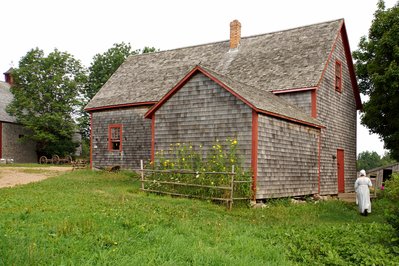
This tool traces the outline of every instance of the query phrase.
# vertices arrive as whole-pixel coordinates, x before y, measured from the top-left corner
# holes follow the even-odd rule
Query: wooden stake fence
[[[234,184],[241,183],[251,183],[251,181],[239,181],[234,179],[235,175],[235,169],[233,164],[231,172],[202,172],[187,170],[162,170],[144,169],[144,165],[143,160],[140,160],[140,167],[139,171],[141,175],[141,190],[147,192],[157,193],[170,195],[184,197],[225,201],[227,204],[227,208],[231,211],[234,200],[246,200],[250,198],[234,198]],[[149,180],[145,179],[145,172],[153,173],[176,174],[183,174],[196,175],[200,174],[213,175],[224,175],[231,176],[230,182],[229,186],[214,186],[197,184],[176,182],[156,180]],[[145,188],[145,183],[151,183],[155,182],[161,184],[165,184],[190,187],[209,188],[229,191],[229,198],[218,197],[204,196],[200,196],[189,194],[177,193]]]

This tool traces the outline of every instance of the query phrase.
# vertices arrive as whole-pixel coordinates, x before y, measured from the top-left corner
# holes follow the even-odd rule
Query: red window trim
[[[334,77],[335,75],[334,82],[334,86],[336,91],[341,92],[342,92],[342,63],[341,61],[337,59],[335,62],[335,72]]]
[[[111,151],[115,152],[116,151],[122,151],[122,139],[123,141],[122,135],[122,131],[123,125],[121,124],[110,124],[108,127],[108,150]],[[112,136],[111,132],[113,128],[119,128],[119,140],[120,144],[119,145],[119,149],[117,150],[112,148]]]

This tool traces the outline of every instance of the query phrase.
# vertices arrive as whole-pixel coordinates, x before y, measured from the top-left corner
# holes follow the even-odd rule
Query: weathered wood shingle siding
[[[249,168],[251,161],[251,143],[252,111],[253,110],[226,90],[222,88],[216,83],[202,74],[196,74],[174,95],[155,112],[155,151],[168,150],[171,144],[181,143],[192,144],[195,148],[202,144],[204,153],[218,140],[223,144],[227,138],[237,138],[238,142],[238,151],[246,167]]]
[[[342,39],[339,37],[337,41],[323,79],[317,92],[317,116],[326,128],[322,130],[322,136],[321,141],[322,145],[321,162],[321,194],[334,194],[338,193],[337,160],[332,157],[337,155],[337,149],[343,149],[345,160],[345,191],[353,191],[356,178],[356,107],[355,98],[350,79],[348,67],[346,61]],[[342,62],[342,92],[335,91],[335,66],[336,58]]]
[[[124,168],[128,169],[140,167],[140,159],[146,160],[150,160],[151,136],[151,121],[144,118],[144,114],[148,111],[149,107],[133,107],[135,108],[115,109],[104,111],[92,112],[92,161],[93,167],[104,167],[118,165]],[[122,152],[108,150],[108,126],[112,124],[122,124]]]
[[[13,159],[15,163],[33,163],[37,162],[36,146],[33,141],[23,140],[19,137],[29,134],[29,131],[21,125],[12,123],[8,123],[0,122],[3,125],[0,127],[2,130],[2,145],[1,143],[2,151],[2,157],[8,159]]]
[[[318,146],[319,130],[305,126],[259,114],[258,126],[258,159],[257,198],[273,198],[313,194],[318,192]]]
[[[311,97],[311,91],[300,91],[302,92],[297,92],[285,93],[277,94],[279,97],[302,109],[305,113],[309,114],[310,117],[312,108]]]

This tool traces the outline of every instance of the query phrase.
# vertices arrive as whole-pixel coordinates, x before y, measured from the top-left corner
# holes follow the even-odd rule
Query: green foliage
[[[229,139],[224,143],[216,142],[213,146],[209,148],[201,146],[196,147],[190,144],[181,143],[171,144],[167,151],[160,151],[156,153],[155,164],[150,163],[148,167],[158,170],[189,170],[195,174],[189,174],[177,172],[155,173],[146,178],[154,181],[145,188],[172,193],[186,194],[191,196],[221,198],[230,198],[230,191],[219,187],[230,187],[232,179],[231,173],[234,165],[234,181],[249,181],[234,184],[234,197],[239,198],[250,198],[251,194],[251,172],[245,171],[237,154],[237,147],[238,143],[236,139]],[[159,183],[163,181],[178,183],[185,183],[205,186],[207,187],[193,187],[181,185]],[[208,150],[207,154],[204,150]]]
[[[62,156],[73,153],[75,149],[76,145],[72,140],[72,136],[76,129],[75,123],[73,118],[79,110],[80,101],[78,96],[82,93],[86,78],[84,70],[79,61],[69,54],[65,52],[61,52],[56,49],[46,56],[42,50],[38,48],[30,50],[20,61],[18,68],[13,71],[14,86],[10,89],[14,96],[13,100],[7,108],[8,113],[16,117],[17,121],[30,130],[31,134],[25,137],[37,142],[37,151],[39,155],[51,156],[55,154]]]
[[[386,210],[385,212],[387,220],[392,226],[396,231],[396,238],[392,240],[398,245],[398,254],[399,252],[399,174],[397,173],[393,173],[391,178],[389,180],[385,181],[385,184],[384,195],[388,201],[386,203],[386,207],[385,205]]]
[[[378,167],[390,165],[396,162],[395,161],[392,157],[390,153],[385,153],[383,157],[381,157],[374,151],[372,152],[366,151],[358,154],[357,161],[357,169],[358,171],[362,169],[366,170],[367,171]]]
[[[90,140],[88,139],[82,139],[82,144],[81,142],[82,148],[82,152],[80,157],[83,159],[89,159],[90,155]]]
[[[149,47],[145,46],[142,51],[140,49],[132,50],[130,43],[116,43],[104,53],[95,55],[92,60],[93,60],[89,68],[88,80],[84,94],[85,98],[84,105],[82,108],[86,105],[88,101],[92,99],[99,90],[119,67],[129,56],[142,53],[149,53],[158,51],[160,50],[153,47]],[[89,130],[89,121],[88,114],[82,111],[82,115],[79,119],[80,129],[83,134],[83,138],[88,139],[90,133]]]
[[[85,95],[87,99],[91,99],[119,67],[126,59],[130,55],[138,54],[140,50],[132,50],[131,45],[123,43],[116,43],[104,53],[95,55],[91,64],[89,68],[89,73],[87,87],[85,91]]]
[[[85,171],[81,170],[71,172],[39,182],[13,188],[0,189],[0,265],[394,265],[399,259],[389,241],[395,231],[383,220],[383,206],[377,201],[373,201],[373,214],[367,217],[358,215],[355,205],[336,201],[301,204],[276,203],[263,209],[235,208],[229,212],[223,207],[202,201],[160,196],[140,192],[136,174],[127,172],[113,173]]]
[[[367,170],[379,167],[379,166],[383,166],[381,164],[381,159],[377,152],[373,151],[373,152],[366,151],[358,154],[357,163],[357,170],[359,170],[363,169],[367,171]]]
[[[381,166],[384,166],[393,164],[397,161],[392,158],[391,153],[387,152],[389,153],[385,153],[384,155],[381,159]]]
[[[370,28],[368,37],[362,37],[359,44],[359,49],[352,54],[356,62],[356,70],[359,80],[360,89],[363,94],[369,96],[369,100],[364,104],[364,112],[361,118],[362,124],[368,127],[372,133],[380,135],[384,142],[386,148],[390,150],[394,159],[399,160],[399,111],[398,113],[399,100],[399,2],[395,4],[392,8],[386,9],[384,2],[380,0],[378,4],[378,8],[374,15],[374,19]]]

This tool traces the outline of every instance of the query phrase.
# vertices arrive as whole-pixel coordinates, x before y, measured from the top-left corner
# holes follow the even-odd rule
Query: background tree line
[[[36,48],[30,50],[20,60],[17,68],[12,70],[13,82],[11,91],[14,96],[13,100],[7,107],[7,112],[16,117],[18,123],[23,125],[32,132],[23,138],[34,140],[37,144],[36,149],[39,156],[43,155],[50,156],[57,154],[61,156],[73,154],[79,144],[72,141],[73,134],[79,131],[82,135],[82,142],[83,152],[88,152],[89,128],[89,120],[84,108],[88,102],[123,62],[129,56],[142,53],[148,53],[158,51],[153,47],[146,47],[142,50],[138,49],[133,50],[131,45],[122,42],[114,45],[105,52],[94,56],[91,65],[86,69],[73,55],[66,52],[62,52],[56,49],[46,55],[43,50]]]
[[[395,161],[392,157],[390,153],[386,153],[385,155],[381,157],[378,153],[374,151],[372,152],[368,151],[364,151],[364,152],[359,153],[357,157],[357,169],[359,172],[362,168],[363,169],[367,171],[378,167],[385,166],[395,163]]]

